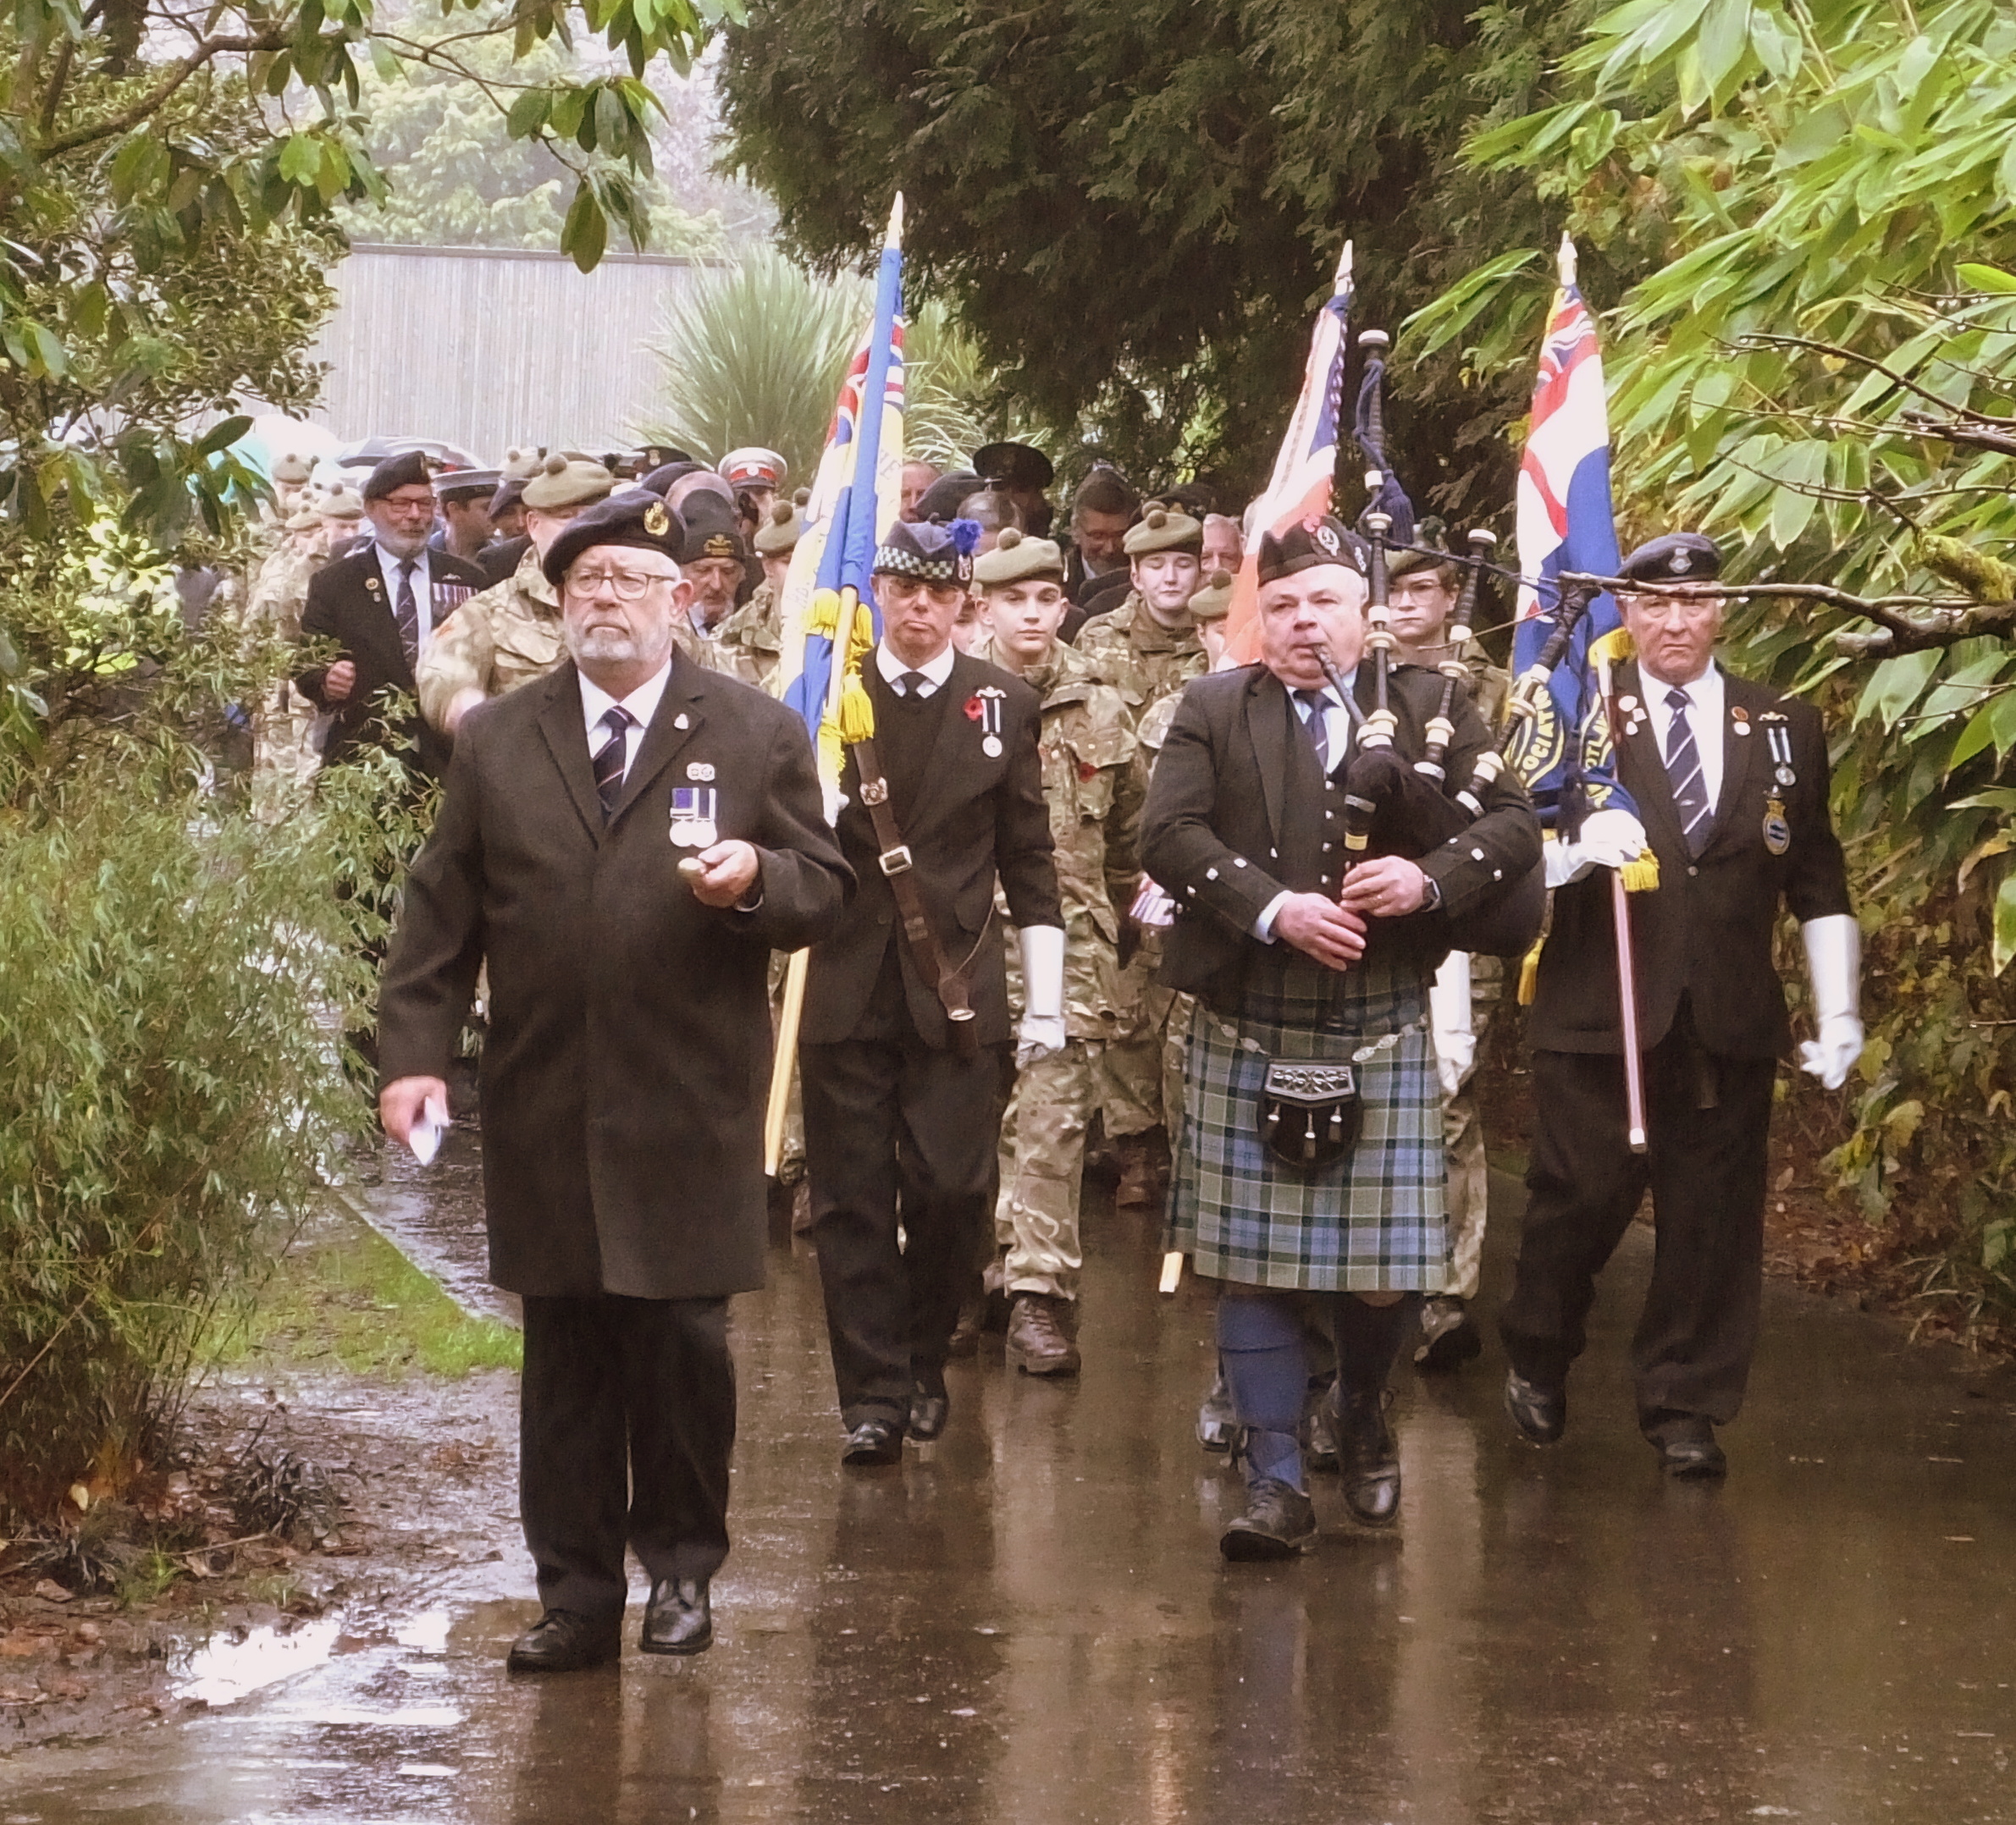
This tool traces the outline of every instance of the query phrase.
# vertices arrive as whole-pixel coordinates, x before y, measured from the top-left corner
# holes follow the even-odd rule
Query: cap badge
[[[1670,573],[1677,576],[1688,575],[1693,566],[1691,554],[1683,549],[1674,552],[1669,561]]]
[[[1312,536],[1315,543],[1326,553],[1334,556],[1340,551],[1340,542],[1334,529],[1327,523],[1320,523],[1313,528]]]
[[[645,532],[655,538],[666,536],[670,528],[670,516],[667,510],[662,503],[655,502],[646,508],[642,516],[642,524]]]
[[[703,548],[704,555],[710,558],[732,558],[737,554],[735,543],[729,536],[717,533],[710,537],[705,542]]]

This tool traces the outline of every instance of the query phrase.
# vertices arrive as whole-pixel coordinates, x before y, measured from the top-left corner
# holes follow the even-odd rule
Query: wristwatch
[[[1434,878],[1423,874],[1423,894],[1422,911],[1439,909],[1442,906],[1443,896],[1439,884]]]

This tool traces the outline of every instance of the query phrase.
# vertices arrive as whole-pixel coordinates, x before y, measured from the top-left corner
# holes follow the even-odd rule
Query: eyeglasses
[[[381,497],[378,504],[402,516],[417,516],[423,513],[431,517],[435,510],[435,499],[431,492],[424,496],[409,496],[394,495]]]
[[[654,585],[675,581],[666,573],[638,573],[598,570],[594,571],[569,571],[566,581],[568,592],[583,598],[594,596],[606,585],[620,602],[636,602],[643,598]]]

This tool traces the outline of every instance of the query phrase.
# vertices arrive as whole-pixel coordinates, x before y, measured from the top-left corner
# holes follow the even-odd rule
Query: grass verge
[[[288,1250],[249,1312],[218,1338],[210,1358],[225,1367],[260,1362],[309,1369],[337,1366],[354,1374],[396,1377],[411,1372],[456,1378],[478,1370],[522,1366],[522,1341],[516,1330],[495,1320],[472,1316],[378,1233],[339,1206]]]

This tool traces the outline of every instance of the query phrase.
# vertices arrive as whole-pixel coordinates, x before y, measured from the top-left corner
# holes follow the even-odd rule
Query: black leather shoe
[[[1283,1560],[1298,1556],[1317,1533],[1312,1503],[1306,1494],[1277,1479],[1257,1478],[1248,1487],[1246,1512],[1232,1522],[1221,1536],[1220,1551],[1226,1559],[1238,1563]]]
[[[693,1655],[708,1649],[713,1641],[709,1583],[707,1580],[665,1580],[653,1583],[638,1644],[645,1653],[665,1655]]]
[[[1340,1384],[1334,1392],[1333,1422],[1338,1444],[1339,1464],[1344,1497],[1350,1513],[1364,1526],[1389,1526],[1398,1516],[1401,1490],[1401,1476],[1396,1443],[1385,1416],[1388,1397],[1384,1389],[1346,1393]]]
[[[513,1644],[507,1655],[507,1668],[511,1672],[553,1673],[577,1670],[616,1661],[620,1653],[620,1618],[599,1622],[567,1610],[550,1609]]]
[[[1726,1458],[1715,1437],[1712,1423],[1700,1416],[1685,1415],[1666,1420],[1647,1434],[1660,1453],[1662,1467],[1668,1475],[1680,1480],[1702,1480],[1724,1477],[1727,1469]]]
[[[900,1463],[903,1428],[902,1423],[893,1419],[870,1418],[856,1425],[849,1433],[841,1461],[844,1465],[861,1467],[892,1465]]]
[[[1505,1403],[1507,1412],[1523,1436],[1538,1445],[1556,1442],[1564,1434],[1567,1411],[1564,1388],[1546,1387],[1523,1377],[1515,1370],[1508,1370],[1505,1390]]]
[[[1453,1297],[1439,1297],[1428,1301],[1422,1319],[1422,1342],[1416,1348],[1413,1359],[1417,1370],[1431,1372],[1449,1371],[1479,1357],[1483,1346],[1478,1327],[1470,1315],[1465,1301]]]
[[[921,1442],[933,1442],[942,1435],[948,1420],[949,1408],[948,1396],[942,1390],[933,1392],[920,1383],[914,1387],[909,1416],[909,1436]]]

